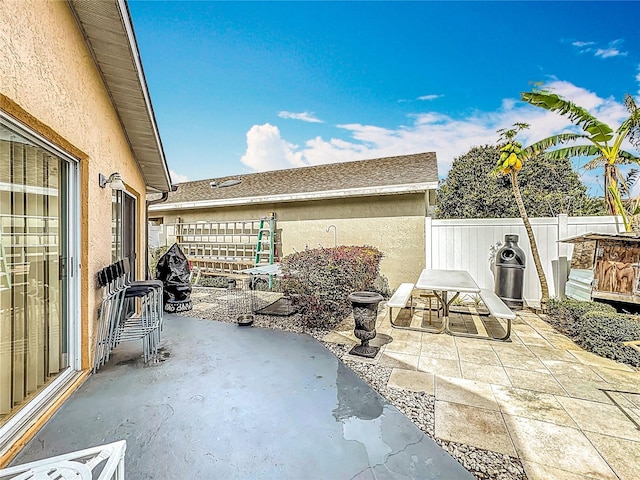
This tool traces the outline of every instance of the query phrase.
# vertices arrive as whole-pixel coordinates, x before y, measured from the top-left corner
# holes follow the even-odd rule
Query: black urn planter
[[[349,353],[355,355],[371,358],[375,357],[379,350],[379,347],[370,346],[369,342],[376,337],[376,332],[375,327],[377,315],[377,310],[378,304],[384,299],[379,293],[363,291],[361,292],[354,292],[349,295],[348,299],[352,304],[354,319],[355,321],[354,334],[362,343],[353,347]]]

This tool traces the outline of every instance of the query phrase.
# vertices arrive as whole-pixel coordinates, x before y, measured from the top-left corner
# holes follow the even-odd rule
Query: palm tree
[[[534,153],[544,153],[547,157],[552,159],[583,156],[595,156],[584,167],[590,169],[604,166],[604,191],[606,208],[610,214],[621,215],[626,231],[631,231],[628,212],[623,204],[622,195],[630,196],[629,186],[619,169],[619,165],[634,163],[640,163],[640,158],[621,148],[622,142],[632,131],[636,131],[640,122],[640,113],[629,95],[625,101],[630,115],[615,131],[608,125],[598,120],[585,109],[553,93],[540,90],[521,93],[521,99],[529,104],[564,115],[575,125],[581,128],[584,133],[564,133],[552,136],[532,144],[528,149]],[[587,140],[587,144],[569,146],[549,151],[548,148],[581,139]]]
[[[497,131],[500,133],[499,145],[500,157],[494,169],[494,173],[498,174],[509,175],[511,181],[513,193],[530,242],[531,249],[534,262],[541,288],[541,306],[544,311],[549,300],[549,290],[547,281],[540,258],[533,230],[522,199],[521,193],[519,188],[517,176],[524,162],[532,158],[536,152],[529,147],[522,150],[522,144],[514,139],[518,132],[529,127],[527,123],[515,123],[512,129],[502,129]]]

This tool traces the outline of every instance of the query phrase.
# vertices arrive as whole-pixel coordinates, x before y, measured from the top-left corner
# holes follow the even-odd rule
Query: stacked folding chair
[[[103,288],[103,299],[99,314],[99,324],[96,340],[96,353],[94,365],[94,372],[108,361],[112,350],[121,342],[138,340],[142,340],[144,360],[146,364],[157,355],[162,325],[163,307],[162,282],[153,280],[149,281],[132,281],[130,272],[129,261],[125,258],[101,270],[98,274],[98,284]]]

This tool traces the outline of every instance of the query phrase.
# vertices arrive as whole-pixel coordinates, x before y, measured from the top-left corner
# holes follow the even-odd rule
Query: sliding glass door
[[[125,191],[115,190],[112,193],[112,261],[115,262],[125,257],[129,259],[132,278],[136,277],[136,260],[137,256],[136,251],[136,215],[137,203],[135,197]]]
[[[76,163],[35,134],[12,123],[0,116],[0,440],[8,424],[18,416],[25,416],[32,401],[63,376],[77,369],[79,327],[75,303],[74,253],[77,246],[77,203],[74,199],[76,188]]]

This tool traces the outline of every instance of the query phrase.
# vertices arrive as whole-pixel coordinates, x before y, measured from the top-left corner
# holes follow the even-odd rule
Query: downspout
[[[168,198],[169,192],[162,192],[162,196],[160,198],[153,200],[146,200],[145,213],[145,233],[146,231],[145,240],[145,249],[146,253],[145,262],[145,278],[148,280],[150,276],[149,263],[149,254],[148,250],[149,240],[149,224],[148,226],[149,218],[149,206],[165,202]],[[179,187],[175,185],[170,185],[171,192],[175,192]]]

